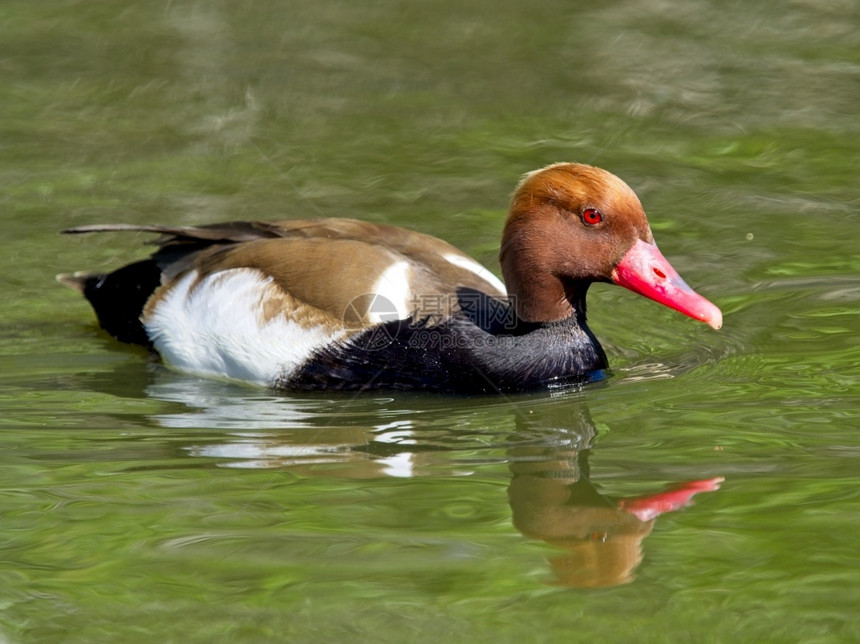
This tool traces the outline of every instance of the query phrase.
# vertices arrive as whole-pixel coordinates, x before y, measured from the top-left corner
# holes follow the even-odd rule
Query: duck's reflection
[[[642,559],[642,542],[650,533],[658,515],[684,507],[697,492],[717,490],[723,478],[716,478],[680,483],[655,494],[617,499],[603,494],[591,483],[588,472],[589,442],[573,450],[555,450],[551,448],[518,448],[510,466],[513,475],[509,493],[514,525],[524,535],[542,540],[561,549],[563,553],[549,559],[557,584],[573,587],[604,587],[625,584],[633,580],[634,572]]]
[[[167,411],[149,418],[171,428],[221,428],[225,433],[203,439],[198,436],[185,446],[186,454],[213,459],[218,466],[285,469],[300,475],[363,479],[391,476],[399,477],[468,475],[489,464],[507,462],[511,475],[508,494],[514,526],[526,537],[539,539],[559,549],[559,554],[550,558],[554,583],[572,587],[607,587],[631,582],[643,555],[643,540],[650,534],[659,515],[685,507],[696,493],[718,490],[722,477],[683,482],[640,496],[620,498],[605,494],[590,480],[589,461],[597,432],[581,395],[553,401],[545,397],[508,401],[483,399],[347,397],[328,400],[318,396],[299,398],[240,389],[228,384],[199,380],[156,369],[146,391],[149,398],[181,405],[168,405]],[[515,423],[499,430],[497,424],[514,413]]]

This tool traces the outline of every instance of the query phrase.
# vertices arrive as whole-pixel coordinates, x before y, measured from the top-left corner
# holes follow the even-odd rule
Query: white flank
[[[447,253],[443,255],[447,261],[478,276],[495,287],[503,294],[507,294],[505,286],[491,271],[474,260],[468,257],[451,253]]]
[[[262,314],[263,303],[276,287],[271,278],[257,270],[242,268],[223,271],[206,277],[197,283],[198,272],[191,272],[176,283],[143,321],[148,334],[163,359],[178,369],[195,374],[228,378],[269,386],[279,377],[287,376],[307,359],[314,350],[341,337],[346,332],[338,332],[333,336],[330,329],[320,326],[307,328],[283,315],[277,315],[265,320]]]
[[[391,265],[382,272],[374,287],[374,298],[368,311],[368,320],[372,323],[383,323],[393,320],[409,318],[413,302],[413,295],[409,279],[411,270],[408,261],[400,261]]]

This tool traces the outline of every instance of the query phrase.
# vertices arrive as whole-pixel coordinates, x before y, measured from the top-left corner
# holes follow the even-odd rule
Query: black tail
[[[146,302],[161,282],[161,271],[153,259],[147,259],[126,266],[108,274],[65,274],[56,276],[59,282],[82,293],[92,305],[102,328],[115,338],[123,342],[152,347],[151,343],[140,320]]]

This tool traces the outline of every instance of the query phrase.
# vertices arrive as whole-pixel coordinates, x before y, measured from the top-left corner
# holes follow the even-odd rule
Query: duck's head
[[[500,261],[504,278],[520,319],[532,322],[549,322],[563,319],[575,314],[584,315],[584,295],[590,282],[602,281],[615,283],[717,328],[723,323],[720,309],[688,287],[657,248],[640,201],[629,186],[613,174],[589,165],[570,163],[558,163],[526,175],[516,189],[503,233]]]

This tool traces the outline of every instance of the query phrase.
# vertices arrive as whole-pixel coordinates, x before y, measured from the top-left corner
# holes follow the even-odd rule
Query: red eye
[[[602,222],[603,218],[602,214],[598,210],[594,208],[586,208],[582,213],[581,217],[584,223],[588,225],[596,225]]]

